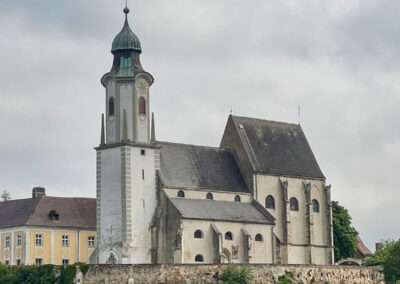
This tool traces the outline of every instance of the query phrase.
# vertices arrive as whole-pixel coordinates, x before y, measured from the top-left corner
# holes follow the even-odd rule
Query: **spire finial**
[[[126,0],[126,5],[123,11],[125,14],[127,18],[127,15],[129,12],[130,11],[128,7],[128,0]]]

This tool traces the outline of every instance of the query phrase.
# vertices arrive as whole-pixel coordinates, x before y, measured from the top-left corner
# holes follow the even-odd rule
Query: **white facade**
[[[106,114],[105,118],[106,124],[105,144],[97,148],[97,189],[98,207],[97,211],[98,255],[98,263],[151,263],[151,235],[149,229],[156,205],[156,171],[159,166],[159,151],[150,141],[149,88],[153,81],[151,75],[147,73],[138,74],[135,78],[117,79],[109,73],[103,77],[102,82],[106,88]]]

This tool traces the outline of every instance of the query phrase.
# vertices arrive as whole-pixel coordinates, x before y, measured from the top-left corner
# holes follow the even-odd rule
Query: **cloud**
[[[394,1],[356,0],[315,1],[215,0],[194,1],[184,0],[148,0],[131,3],[129,20],[143,47],[142,61],[144,68],[155,76],[155,83],[151,90],[152,108],[156,115],[157,138],[161,140],[218,146],[232,105],[236,114],[297,123],[297,106],[301,104],[302,114],[301,123],[324,173],[333,187],[333,196],[349,209],[355,225],[371,249],[375,241],[399,235],[400,220],[392,217],[399,214],[395,200],[399,197],[395,178],[400,167],[399,156],[400,135],[397,129],[400,124],[399,35],[399,3]],[[110,69],[112,61],[110,50],[112,40],[123,25],[122,1],[17,1],[5,0],[0,11],[0,116],[0,128],[2,135],[0,142],[0,189],[8,189],[14,198],[27,198],[33,186],[44,185],[50,195],[95,196],[95,153],[93,149],[99,142],[100,113],[104,111],[104,90],[99,81],[102,75]]]

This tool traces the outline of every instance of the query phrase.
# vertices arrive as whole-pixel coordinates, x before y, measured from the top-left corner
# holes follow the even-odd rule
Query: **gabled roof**
[[[92,198],[80,198],[50,197],[46,196],[44,197],[32,198],[28,199],[14,200],[0,203],[0,229],[5,228],[21,226],[33,226],[56,227],[73,228],[92,229],[96,229],[96,199]],[[54,209],[59,216],[59,220],[53,220],[48,213]]]
[[[323,179],[325,178],[317,162],[300,125],[245,117],[231,116],[241,140],[239,143],[243,143],[254,169],[259,172],[277,175],[284,175],[296,177],[315,178]]]
[[[275,219],[270,213],[261,206],[257,206],[253,203],[247,203],[223,201],[179,198],[170,198],[171,202],[179,212],[183,219],[211,220],[220,221],[225,221],[249,223],[253,223],[274,224]]]
[[[357,250],[361,256],[366,257],[372,257],[373,255],[373,254],[365,245],[359,236],[357,236]]]
[[[233,151],[229,150],[202,146],[198,146],[163,142],[156,142],[161,147],[160,160],[161,166],[160,173],[163,185],[167,187],[193,189],[207,189],[234,192],[250,192],[246,184],[235,159]]]

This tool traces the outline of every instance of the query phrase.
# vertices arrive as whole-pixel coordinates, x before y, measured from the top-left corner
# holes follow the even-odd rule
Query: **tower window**
[[[275,202],[273,196],[269,195],[266,198],[265,205],[266,203],[265,207],[269,209],[275,209]]]
[[[141,115],[145,115],[146,113],[146,102],[144,98],[142,97],[140,97],[139,100],[139,114]]]
[[[312,200],[313,212],[318,213],[320,211],[319,206],[319,202],[315,199]]]
[[[194,238],[203,238],[203,232],[200,230],[196,230],[194,234]]]
[[[114,116],[114,100],[112,97],[109,99],[108,106],[108,110],[109,116]]]
[[[200,255],[196,255],[195,260],[195,262],[203,262],[204,261],[203,256],[199,254]]]
[[[184,191],[180,190],[180,192],[179,190],[177,196],[183,198],[185,197],[185,195]]]
[[[213,194],[211,193],[207,193],[206,198],[206,199],[213,200]]]
[[[231,232],[227,232],[225,235],[225,240],[233,240],[233,236]]]
[[[141,154],[143,157],[146,153],[147,152],[143,149],[141,149]]]
[[[145,177],[144,168],[143,170],[142,168],[142,178],[144,181]]]
[[[260,234],[256,234],[255,239],[255,241],[262,242],[263,240],[262,235]]]
[[[291,197],[293,198],[290,198],[290,210],[295,211],[299,211],[298,205],[298,201],[295,197]]]
[[[236,195],[234,199],[235,202],[241,202],[241,199],[239,195]]]

